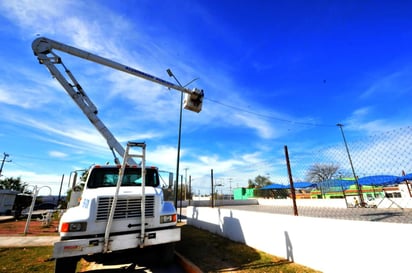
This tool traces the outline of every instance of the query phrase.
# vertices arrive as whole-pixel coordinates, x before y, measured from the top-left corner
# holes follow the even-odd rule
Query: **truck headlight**
[[[69,222],[65,223],[67,222],[63,223],[62,223],[60,232],[75,232],[86,231],[87,227],[87,222],[77,222],[71,223]]]
[[[164,215],[160,217],[160,222],[161,224],[166,223],[175,222],[177,221],[177,217],[176,214],[171,214],[173,215]]]

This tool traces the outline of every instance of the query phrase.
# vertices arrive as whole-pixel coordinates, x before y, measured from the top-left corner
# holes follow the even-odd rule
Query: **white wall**
[[[343,208],[347,208],[347,203],[346,205],[345,199],[297,199],[296,202],[298,207],[301,206],[322,207]],[[369,204],[375,204],[379,208],[412,208],[412,198],[406,197],[401,198],[377,198]],[[276,205],[281,206],[293,206],[292,199],[267,199],[259,198],[257,202],[261,205],[268,205],[272,206]],[[348,197],[347,201],[349,205],[353,205],[353,197]]]
[[[4,214],[11,211],[13,207],[16,196],[18,193],[17,191],[7,190],[0,190],[0,214]]]
[[[327,273],[354,272],[412,272],[410,248],[412,244],[411,224],[400,224],[315,218],[246,211],[231,209],[188,206],[187,211],[187,218],[188,224],[204,229],[236,241],[242,242],[252,247],[276,256],[283,257],[295,262]]]
[[[256,205],[260,204],[258,199],[254,199],[234,200],[224,200],[218,199],[220,200],[214,200],[214,205],[217,206],[222,206],[243,205]],[[190,205],[193,206],[207,206],[211,207],[213,201],[209,200],[186,200],[180,201],[180,199],[177,203],[177,207],[180,207],[182,204],[182,207],[186,207]]]
[[[345,199],[297,199],[296,202],[297,206],[325,207],[338,208],[347,208],[346,204]],[[258,201],[259,205],[276,206],[288,206],[293,207],[293,200],[288,198],[289,199],[267,199],[259,198]]]

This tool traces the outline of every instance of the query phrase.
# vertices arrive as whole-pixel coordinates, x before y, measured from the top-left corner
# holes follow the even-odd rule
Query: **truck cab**
[[[158,169],[154,167],[145,168],[145,175],[144,186],[142,186],[142,168],[138,166],[127,166],[124,170],[120,186],[116,192],[119,175],[120,165],[95,165],[89,169],[79,205],[68,209],[62,216],[59,225],[59,229],[61,240],[55,244],[53,255],[56,259],[56,272],[62,272],[70,267],[74,267],[80,257],[94,261],[93,254],[109,254],[113,252],[131,250],[160,245],[164,255],[170,259],[174,253],[173,243],[180,240],[180,229],[176,227],[177,221],[176,209],[172,203],[164,200],[159,178]],[[111,210],[115,199],[114,213],[110,219]],[[107,234],[108,225],[110,230]],[[105,239],[105,234],[109,236]]]

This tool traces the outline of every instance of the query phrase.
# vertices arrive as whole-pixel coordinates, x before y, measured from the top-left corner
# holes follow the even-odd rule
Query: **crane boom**
[[[39,37],[33,41],[32,48],[40,63],[45,65],[53,76],[57,79],[69,95],[76,103],[90,121],[106,140],[108,145],[115,157],[115,161],[118,165],[119,161],[115,155],[115,151],[123,158],[125,150],[110,131],[99,118],[97,108],[84,91],[71,72],[63,63],[60,57],[53,50],[61,51],[83,59],[87,60],[118,70],[150,81],[164,86],[171,89],[185,93],[184,108],[197,113],[201,111],[204,94],[203,90],[197,89],[190,90],[182,86],[174,84],[131,67],[91,53],[56,41],[43,37]],[[61,65],[69,80],[60,72],[56,65]],[[131,157],[128,164],[136,164]]]

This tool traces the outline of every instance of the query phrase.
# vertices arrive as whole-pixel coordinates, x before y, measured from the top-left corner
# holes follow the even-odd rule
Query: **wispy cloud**
[[[62,152],[58,151],[49,151],[49,155],[52,157],[60,158],[64,158],[68,156],[68,155]]]
[[[16,172],[12,171],[8,172],[8,176],[13,177],[20,177],[23,183],[29,184],[28,190],[32,191],[35,185],[40,190],[39,195],[48,195],[50,194],[57,195],[60,183],[62,176],[60,175],[56,175],[54,171],[51,173],[41,173],[30,171],[20,170]],[[64,188],[62,194],[66,194]]]
[[[364,107],[355,110],[344,122],[345,126],[345,130],[349,130],[363,133],[363,135],[370,135],[374,134],[378,132],[385,132],[404,126],[402,121],[397,122],[391,121],[390,122],[386,119],[376,118],[376,112],[377,110],[372,107]]]
[[[363,99],[367,99],[376,96],[388,95],[393,96],[403,96],[406,94],[411,93],[412,89],[412,67],[403,67],[405,68],[396,71],[392,71],[385,75],[381,76],[372,82],[368,89],[363,92],[359,97]]]
[[[268,123],[261,119],[254,118],[250,116],[243,115],[237,114],[239,115],[235,115],[239,118],[240,123],[241,123],[247,127],[254,129],[260,137],[266,139],[275,137],[274,136],[274,132],[270,125]]]

